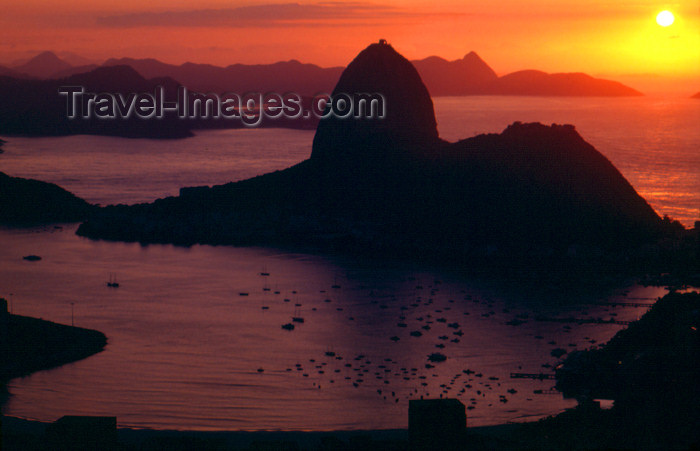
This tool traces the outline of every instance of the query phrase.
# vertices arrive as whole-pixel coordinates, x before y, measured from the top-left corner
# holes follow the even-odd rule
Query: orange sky
[[[448,1],[444,2],[379,0],[375,3],[345,1],[284,3],[280,0],[231,2],[220,0],[185,1],[102,0],[72,0],[57,2],[24,0],[5,7],[0,20],[0,61],[5,63],[43,50],[70,51],[97,61],[110,57],[153,57],[171,63],[190,61],[227,65],[235,62],[265,63],[294,58],[324,66],[345,65],[367,44],[384,37],[400,52],[412,60],[436,54],[449,59],[458,59],[471,50],[477,51],[500,75],[521,69],[534,68],[552,72],[582,72],[623,81],[643,91],[675,91],[682,95],[700,91],[700,0],[673,2],[646,0],[544,0]],[[670,10],[677,16],[674,25],[664,29],[655,23],[655,14],[664,9]]]

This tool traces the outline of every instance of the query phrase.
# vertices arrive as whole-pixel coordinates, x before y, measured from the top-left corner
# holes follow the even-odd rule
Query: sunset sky
[[[533,68],[553,72],[584,72],[597,76],[617,79],[644,91],[700,91],[700,0],[673,2],[646,0],[555,0],[445,1],[440,3],[421,0],[408,1],[271,3],[267,1],[242,1],[204,0],[197,3],[180,0],[105,0],[101,1],[69,0],[58,2],[26,0],[4,5],[0,21],[0,62],[6,64],[44,50],[69,51],[98,62],[110,57],[153,57],[169,63],[200,62],[224,65],[235,63],[264,63],[292,59],[328,66],[346,65],[363,47],[383,37],[410,60],[436,55],[455,60],[473,49],[501,75],[516,70]],[[676,19],[673,25],[663,28],[656,23],[655,17],[661,10],[671,10]]]

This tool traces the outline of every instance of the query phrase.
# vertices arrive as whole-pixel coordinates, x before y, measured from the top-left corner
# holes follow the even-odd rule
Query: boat
[[[300,316],[300,312],[297,310],[295,310],[295,313],[293,317],[292,318],[292,322],[300,323],[304,323],[304,318]]]
[[[110,273],[109,277],[109,281],[107,282],[107,286],[110,287],[114,288],[119,287],[119,283],[117,282],[116,275],[111,273]]]

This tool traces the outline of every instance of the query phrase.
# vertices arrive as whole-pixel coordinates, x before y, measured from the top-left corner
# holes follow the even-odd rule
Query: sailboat
[[[110,273],[109,277],[109,281],[107,282],[107,286],[110,287],[114,288],[119,287],[119,283],[118,283],[116,278],[116,274]]]
[[[295,309],[295,313],[293,317],[292,316],[292,321],[295,322],[300,323],[304,323],[304,318],[300,316],[300,313],[298,309]]]

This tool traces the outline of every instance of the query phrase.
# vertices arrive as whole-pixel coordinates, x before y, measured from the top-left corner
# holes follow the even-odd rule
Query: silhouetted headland
[[[552,96],[576,96],[587,97],[591,96],[612,97],[643,96],[641,92],[615,81],[594,78],[584,73],[558,73],[550,74],[535,70],[525,70],[512,73],[499,78],[496,82],[486,87],[486,94],[511,95]]]
[[[660,300],[640,319],[619,332],[606,344],[599,348],[571,353],[557,372],[557,387],[565,396],[578,398],[580,404],[578,409],[524,428],[530,433],[522,435],[533,441],[530,446],[540,449],[693,449],[700,444],[700,409],[700,387],[697,382],[700,376],[700,294],[671,292]],[[615,400],[612,409],[602,412],[592,400],[598,398]]]
[[[381,92],[386,98],[387,116],[384,120],[326,119],[318,125],[310,158],[289,169],[222,186],[183,188],[179,195],[136,206],[114,206],[102,209],[78,228],[78,234],[94,238],[189,245],[195,243],[250,245],[288,244],[455,261],[464,263],[493,258],[509,262],[521,257],[536,265],[562,258],[603,260],[602,255],[618,254],[656,243],[667,225],[609,161],[582,138],[571,125],[513,124],[500,134],[481,135],[451,144],[438,138],[432,100],[415,67],[388,44],[373,44],[361,52],[342,74],[334,92]]]
[[[39,319],[16,315],[9,313],[6,299],[0,299],[0,386],[3,391],[6,383],[13,378],[25,376],[37,371],[49,369],[82,359],[102,351],[106,345],[107,339],[103,333],[93,330],[63,325]]]
[[[12,177],[0,172],[0,224],[17,226],[43,224],[59,222],[76,222],[84,220],[93,208],[90,204],[62,188],[54,184],[31,179]]]

